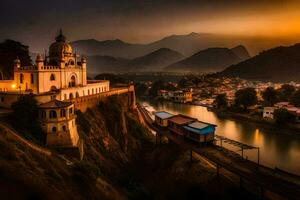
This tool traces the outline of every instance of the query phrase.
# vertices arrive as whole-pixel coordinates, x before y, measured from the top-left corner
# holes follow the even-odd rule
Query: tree
[[[257,96],[256,92],[254,88],[246,88],[244,89],[238,90],[235,94],[235,103],[238,107],[242,106],[245,111],[247,108],[248,107],[256,104],[257,102]]]
[[[276,103],[278,102],[278,94],[276,90],[272,87],[268,87],[263,93],[262,95],[264,100],[264,104],[267,106],[272,106]]]
[[[295,91],[295,87],[291,85],[287,84],[284,84],[279,90],[279,100],[282,101],[289,101]]]
[[[151,90],[150,88],[149,93],[149,94],[154,97],[157,96],[159,90],[160,90],[164,89],[165,85],[164,81],[160,80],[156,81],[152,84]]]
[[[9,78],[13,77],[13,69],[14,59],[19,58],[21,62],[21,66],[29,66],[32,64],[31,61],[29,54],[28,46],[23,45],[19,42],[12,40],[5,40],[4,42],[0,43],[0,68],[3,73],[5,78]]]
[[[135,91],[137,96],[141,96],[145,95],[148,89],[148,86],[146,84],[142,83],[136,83],[135,86]]]
[[[42,131],[39,120],[38,119],[38,108],[37,101],[34,97],[33,95],[24,95],[20,97],[18,101],[14,102],[12,105],[13,112],[11,116],[13,126],[18,130],[21,132],[25,132],[27,137],[33,136],[33,138],[39,140],[37,141],[42,141],[43,137]]]
[[[295,92],[294,93],[291,97],[291,98],[290,102],[294,105],[298,107],[300,106],[300,90],[298,90]]]
[[[216,102],[217,108],[226,108],[228,104],[227,99],[227,98],[226,94],[221,94],[217,95],[215,102]]]
[[[279,109],[276,109],[274,112],[274,118],[276,122],[276,123],[280,124],[284,124],[289,122],[293,122],[295,119],[295,115],[291,114],[287,109],[283,108]]]

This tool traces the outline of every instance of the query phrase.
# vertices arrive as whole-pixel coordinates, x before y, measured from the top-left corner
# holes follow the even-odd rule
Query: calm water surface
[[[265,165],[271,167],[277,167],[283,170],[300,175],[300,139],[294,138],[294,137],[276,133],[268,129],[261,128],[254,124],[245,122],[241,122],[220,118],[212,112],[207,111],[207,108],[200,106],[177,104],[169,102],[157,103],[159,102],[139,100],[140,103],[145,106],[149,106],[149,108],[158,111],[166,111],[175,114],[181,113],[197,118],[202,121],[212,123],[217,125],[216,133],[237,141],[254,146],[260,147],[260,162]],[[257,151],[253,150],[246,150],[244,154],[249,159],[255,161],[257,160]],[[238,152],[238,149],[231,148],[236,151]]]

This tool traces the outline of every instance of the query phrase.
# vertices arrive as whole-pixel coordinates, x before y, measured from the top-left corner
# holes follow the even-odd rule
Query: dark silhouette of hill
[[[200,51],[192,56],[178,62],[170,65],[165,68],[166,71],[191,72],[204,73],[222,71],[227,67],[233,64],[235,64],[249,57],[249,55],[245,47],[239,46],[232,49],[226,48],[210,48]]]
[[[75,41],[71,43],[75,51],[79,52],[87,56],[96,55],[103,55],[117,57],[121,57],[131,59],[143,56],[159,49],[164,48],[168,48],[178,52],[182,54],[187,57],[192,55],[196,53],[201,50],[214,47],[218,47],[233,46],[241,43],[241,39],[219,35],[204,33],[192,33],[185,35],[172,35],[151,43],[147,44],[134,44],[128,43],[118,39],[116,40],[110,40],[100,41],[92,39]]]
[[[184,58],[184,56],[178,52],[172,50],[168,48],[162,48],[158,50],[144,56],[133,59],[130,63],[131,67],[135,70],[142,71],[160,71],[166,66],[170,64],[178,61]]]
[[[231,49],[237,56],[243,60],[246,60],[250,58],[251,57],[248,51],[245,46],[241,45],[239,45]]]
[[[130,44],[117,39],[118,40],[112,40],[98,41],[93,39],[89,39],[87,40],[80,40],[72,42],[71,44],[74,49],[82,54],[90,56],[97,55],[103,55],[115,57],[134,58],[138,56],[146,55],[144,54],[145,50],[145,45],[137,44]]]
[[[110,56],[88,56],[88,69],[89,73],[112,72],[119,72],[142,71],[158,71],[162,70],[162,68],[183,58],[183,55],[175,51],[165,48],[163,48],[156,51],[150,53],[144,56],[133,59],[117,58]]]
[[[284,47],[282,46],[265,51],[261,52],[260,54],[242,62],[231,66],[224,70],[221,74],[228,76],[236,76],[247,79],[261,80],[282,81],[298,81],[300,78],[300,44],[296,44],[292,46],[288,46]]]

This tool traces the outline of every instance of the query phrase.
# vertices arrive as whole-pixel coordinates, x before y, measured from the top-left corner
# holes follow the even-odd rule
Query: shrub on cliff
[[[10,117],[11,124],[12,124],[14,128],[18,130],[19,132],[24,134],[24,138],[25,137],[29,139],[33,139],[39,142],[41,142],[44,140],[40,123],[38,119],[38,107],[37,102],[33,95],[22,95],[19,99],[19,100],[13,103],[12,106],[13,112]]]

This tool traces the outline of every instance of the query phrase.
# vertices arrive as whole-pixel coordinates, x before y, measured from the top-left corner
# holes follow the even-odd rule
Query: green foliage
[[[21,132],[25,132],[30,134],[25,134],[24,136],[30,139],[35,139],[39,141],[43,141],[43,136],[41,127],[40,123],[38,119],[38,107],[37,102],[33,95],[23,95],[21,96],[20,96],[19,100],[13,103],[12,106],[13,112],[11,116],[11,122],[15,128]],[[32,136],[33,138],[30,137]]]
[[[291,114],[287,109],[282,108],[280,109],[276,109],[274,112],[274,118],[276,122],[276,123],[280,124],[284,124],[289,122],[293,122],[295,119],[295,115]]]
[[[278,93],[279,91],[279,100],[282,101],[289,101],[295,91],[295,87],[291,85],[287,84],[285,84],[279,89]]]
[[[220,94],[218,95],[217,96],[215,102],[216,102],[217,108],[226,108],[228,104],[227,98],[226,94]]]
[[[20,59],[22,67],[23,66],[27,66],[31,65],[31,60],[29,54],[28,46],[23,45],[19,42],[12,40],[5,40],[4,42],[0,43],[0,68],[3,73],[5,78],[9,78],[13,76],[13,67],[14,61],[17,57]]]
[[[262,96],[263,96],[265,106],[272,106],[276,103],[278,102],[278,93],[273,87],[269,87],[263,92]]]
[[[294,105],[298,107],[300,106],[300,90],[298,90],[295,92],[294,93],[291,97],[290,102]]]
[[[257,103],[257,96],[256,92],[254,88],[247,88],[239,90],[235,93],[235,103],[237,107],[242,107],[245,111],[247,108],[248,107],[254,105]]]

